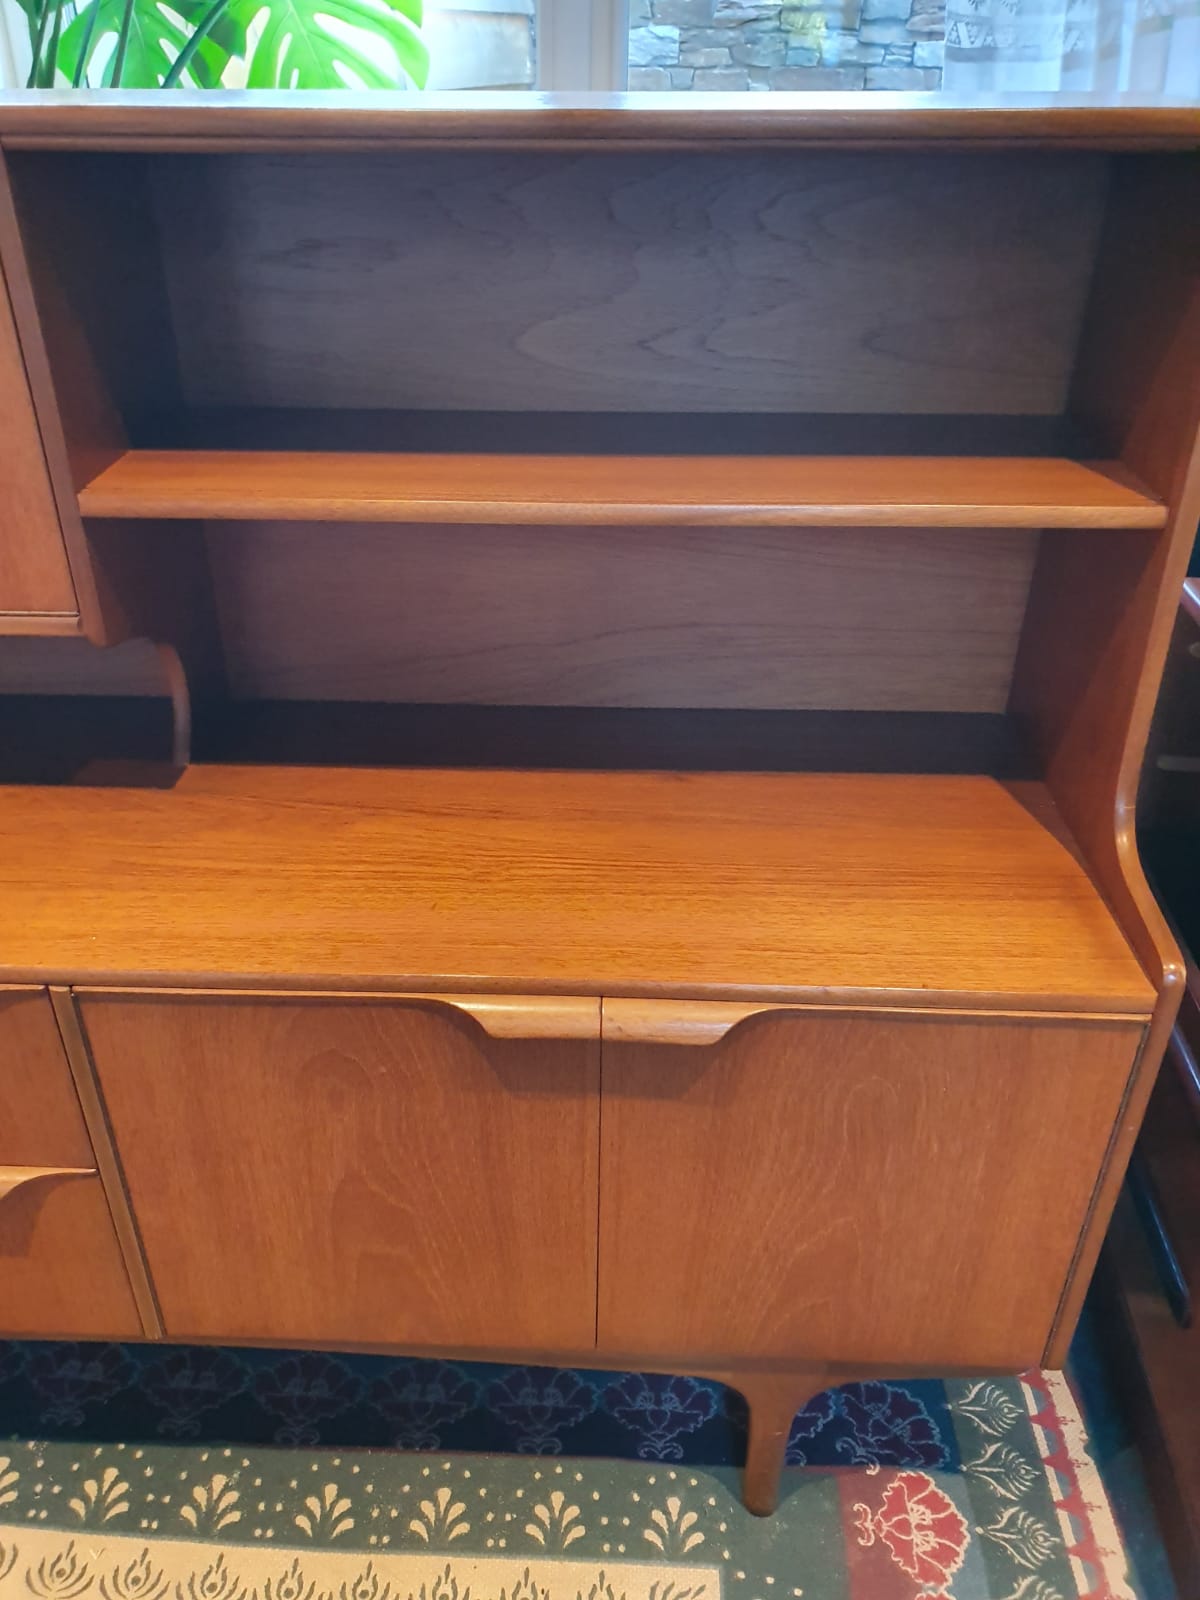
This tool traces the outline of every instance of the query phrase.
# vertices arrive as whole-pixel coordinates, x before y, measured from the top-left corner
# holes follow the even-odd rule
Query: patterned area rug
[[[806,1463],[787,1472],[781,1509],[773,1519],[753,1519],[739,1506],[736,1469],[690,1467],[661,1407],[646,1406],[642,1460],[613,1461],[530,1453],[559,1436],[535,1416],[538,1374],[526,1372],[525,1453],[486,1455],[184,1444],[22,1440],[0,1445],[0,1597],[33,1595],[45,1600],[426,1600],[948,1600],[1122,1600],[1132,1592],[1111,1514],[1069,1385],[1059,1374],[923,1385],[858,1384],[822,1396],[795,1421],[789,1455]],[[176,1408],[172,1433],[186,1433],[195,1407]],[[302,1428],[305,1408],[297,1402],[290,1427]]]

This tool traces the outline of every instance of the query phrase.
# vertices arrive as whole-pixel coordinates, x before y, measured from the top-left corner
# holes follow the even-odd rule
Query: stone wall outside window
[[[630,0],[629,83],[630,90],[937,90],[941,88],[945,29],[945,0]]]

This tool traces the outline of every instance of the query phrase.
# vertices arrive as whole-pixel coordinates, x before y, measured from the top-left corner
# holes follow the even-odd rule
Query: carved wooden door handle
[[[414,995],[405,998],[433,1003],[467,1014],[490,1036],[497,1039],[583,1039],[598,1040],[600,1032],[600,1002],[598,998],[545,996],[458,995]]]
[[[603,1003],[603,1038],[607,1042],[706,1046],[720,1041],[739,1023],[753,1015],[778,1014],[804,1009],[784,1003],[764,1002],[681,1001],[606,998]]]
[[[0,1166],[0,1203],[27,1186],[39,1182],[80,1177],[96,1177],[96,1169],[58,1166]]]

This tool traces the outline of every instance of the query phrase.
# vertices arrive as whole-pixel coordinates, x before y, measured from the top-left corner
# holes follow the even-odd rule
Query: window
[[[152,87],[185,55],[185,83],[240,87],[248,80],[249,56],[262,41],[251,81],[301,87],[386,87],[425,81],[429,89],[701,91],[923,91],[981,98],[1014,92],[1128,93],[1147,103],[1167,97],[1200,100],[1200,0],[426,0],[420,28],[383,0],[353,0],[336,19],[316,1],[238,0],[229,7],[234,30],[188,43],[191,25],[156,0],[131,0],[128,10],[97,0],[0,0],[0,89],[26,83],[34,42],[43,53],[36,81],[62,86],[77,80],[80,42],[86,38],[84,83],[108,87],[111,62],[123,63],[122,87]],[[122,14],[136,17],[138,49],[118,51],[117,25]],[[297,16],[314,48],[294,49]]]

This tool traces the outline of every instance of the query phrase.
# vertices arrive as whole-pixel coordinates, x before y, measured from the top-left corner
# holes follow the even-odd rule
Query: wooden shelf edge
[[[274,451],[131,450],[99,474],[78,494],[81,515],[96,519],[183,519],[345,522],[708,526],[918,527],[1157,530],[1165,526],[1168,510],[1115,462],[1080,463],[1061,458],[781,456],[707,457],[337,453]]]
[[[1200,108],[1181,103],[1150,107],[1094,96],[1066,102],[1059,96],[1019,95],[989,106],[922,94],[783,93],[770,96],[770,106],[755,94],[546,94],[537,92],[396,94],[175,92],[168,107],[151,93],[16,92],[0,97],[0,136],[6,148],[155,149],[257,147],[274,141],[283,149],[303,139],[306,148],[479,144],[510,147],[605,146],[803,145],[908,147],[942,143],[1121,150],[1200,148]]]
[[[767,986],[675,983],[643,985],[573,977],[560,981],[514,975],[459,975],[439,973],[249,973],[210,971],[129,971],[0,966],[0,987],[68,987],[79,992],[181,994],[201,993],[253,995],[260,998],[363,999],[382,1001],[432,993],[540,996],[740,1003],[804,1010],[884,1014],[907,1014],[1018,1020],[1033,1017],[1049,1022],[1147,1025],[1151,1006],[1145,995],[1106,994],[1098,996],[935,990],[868,989],[825,986]]]
[[[83,632],[80,616],[76,613],[10,613],[0,612],[0,637],[77,637]]]

